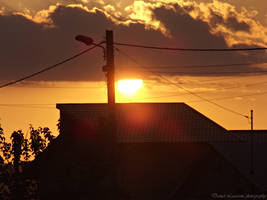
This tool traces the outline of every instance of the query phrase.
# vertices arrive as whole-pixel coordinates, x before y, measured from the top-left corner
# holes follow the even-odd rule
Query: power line
[[[250,84],[246,84],[245,87],[249,87],[261,84],[266,84],[267,82],[267,81],[261,81],[263,82],[259,82]]]
[[[208,99],[212,101],[219,100],[223,100],[235,98],[240,97],[258,96],[261,95],[267,95],[267,91],[266,91],[259,93],[255,93],[244,95],[229,96],[225,97],[218,98]],[[180,94],[180,95],[175,94],[173,95],[169,95],[155,96],[143,98],[136,99],[139,100],[154,99],[168,97],[173,97],[184,96],[184,94]],[[204,100],[195,100],[191,101],[186,102],[188,103],[202,102]]]
[[[264,82],[260,82],[249,84],[244,85],[243,87],[247,88],[248,87],[253,87],[253,86],[262,84],[263,85],[267,83],[267,81],[262,81]],[[242,88],[242,86],[233,86],[229,87],[225,87],[221,89],[228,89],[226,90],[231,89],[238,88]]]
[[[123,46],[131,47],[142,48],[148,49],[163,50],[180,51],[190,51],[207,52],[222,52],[243,51],[252,51],[267,50],[267,48],[266,47],[248,48],[177,48],[165,47],[151,46],[135,44],[124,43],[120,43],[114,42],[114,45]]]
[[[1,85],[0,84],[0,89],[8,86],[13,85],[17,83],[33,77],[38,75],[44,72],[48,71],[57,67],[71,60],[80,56],[93,49],[97,47],[103,43],[105,42],[101,42],[97,44],[96,44],[92,47],[82,51],[81,52],[74,55],[73,56],[66,59],[51,66],[45,68],[39,71],[32,74],[26,76],[14,81],[12,81],[8,83]]]
[[[263,73],[263,74],[267,73],[267,70],[259,70],[241,71],[227,71],[209,72],[211,71],[205,72],[200,72],[182,71],[167,71],[161,70],[159,71],[153,71],[156,73],[174,74],[185,75],[212,75],[229,74],[252,74]],[[147,69],[150,68],[150,72],[153,69],[161,69],[166,68],[164,67],[157,67],[145,66],[141,66],[144,67]],[[200,66],[193,66],[196,67],[209,67],[213,65],[206,65],[208,66],[202,65]],[[176,68],[187,68],[184,66],[176,66]],[[234,65],[217,65],[220,66],[236,66]],[[140,71],[145,71],[144,69],[140,69]],[[127,67],[123,69],[126,69],[130,67]],[[140,68],[141,67],[135,66],[136,67]],[[174,65],[173,67],[170,68],[174,68]],[[167,69],[168,67],[168,66],[166,67]],[[237,65],[239,65],[238,63]]]
[[[255,73],[255,71],[253,72],[248,72],[250,73],[244,72],[235,72],[232,74],[236,73],[238,75],[238,73],[242,74],[246,74],[246,76],[239,76],[240,77],[232,76],[226,76],[218,78],[209,79],[203,80],[199,80],[200,83],[214,82],[217,81],[233,79],[240,78],[254,77],[264,76],[267,74],[265,73],[261,73],[263,74],[257,73]],[[140,68],[140,66],[133,66],[141,69],[137,71],[141,72],[148,72],[142,69],[144,68]],[[219,75],[220,72],[214,73],[209,72],[209,75]],[[200,71],[200,74],[196,73],[194,74],[195,76],[199,75],[204,75],[204,71],[203,74]],[[124,70],[125,68],[120,67],[120,70]],[[211,77],[204,77],[206,78],[210,78],[214,76],[209,76]],[[178,72],[177,71],[177,75],[180,75],[182,74],[178,74]],[[229,73],[222,72],[223,74],[226,73],[225,74]],[[145,67],[149,68],[151,67],[147,66]],[[188,76],[190,75],[188,72],[186,75],[188,74]],[[256,85],[259,83],[254,84]],[[127,66],[126,69],[127,71]],[[144,64],[143,66],[145,66]],[[200,76],[202,77],[204,76]]]
[[[171,81],[165,77],[158,73],[156,73],[152,71],[147,71],[158,76],[162,79],[163,79],[173,85],[175,85],[175,86],[180,88],[190,94],[197,97],[214,105],[230,112],[243,117],[248,118],[248,116],[242,114],[231,109],[225,107],[214,102],[199,95],[195,93],[190,91],[176,83]],[[117,48],[115,49],[127,57],[135,63],[141,67],[145,67],[141,65],[137,62],[137,61],[126,53],[122,51]]]
[[[267,94],[267,90],[266,92],[256,93],[244,95],[229,96],[227,97],[218,98],[210,99],[211,100],[221,100],[234,98],[239,97],[256,96],[262,95],[266,95]],[[180,95],[174,94],[168,95],[154,96],[143,98],[139,98],[134,100],[140,100],[155,99],[169,97],[178,97],[180,96],[191,95],[187,93],[188,94],[178,94]],[[247,85],[244,87],[249,87],[260,84],[266,84],[267,82],[267,81],[263,81],[265,82],[260,82],[252,84]],[[231,86],[233,87],[222,88],[225,89],[230,89],[237,88],[240,86]],[[199,102],[202,100],[198,100],[194,101],[191,101],[188,103],[193,102]],[[204,93],[202,92],[196,92],[198,93],[194,93],[197,94]]]
[[[235,79],[238,77],[229,76],[228,76],[221,78],[217,78],[204,80],[198,81],[201,83],[215,82],[223,80]],[[237,78],[244,78],[244,76],[240,77]],[[254,75],[257,76],[259,76],[259,74]],[[261,75],[263,75],[262,73]],[[245,77],[247,77],[246,75]],[[249,75],[248,77],[250,77]],[[205,78],[207,78],[206,76]]]
[[[18,87],[29,88],[38,89],[42,88],[47,89],[97,89],[104,88],[107,86],[102,86],[102,87],[100,86],[96,87],[98,86],[94,87],[93,86],[91,87],[92,86],[85,87],[87,86],[82,87],[76,86],[78,87],[74,87],[60,86],[16,86]]]
[[[135,99],[137,100],[141,100],[154,99],[163,98],[168,97],[172,97],[183,96],[185,95],[179,94],[181,95],[174,94],[176,95],[169,95],[155,96],[143,98]]]
[[[267,73],[267,70],[258,70],[256,71],[234,71],[218,72],[193,72],[187,71],[189,72],[182,71],[178,72],[180,71],[153,71],[156,73],[170,74],[185,75],[213,75],[230,74],[248,74],[259,73],[263,73],[263,74]]]
[[[0,104],[0,107],[12,107],[16,108],[29,109],[55,109],[55,103],[54,105],[53,103],[54,106],[49,106],[49,104],[35,104],[37,105],[33,104]]]
[[[221,67],[226,67],[241,66],[252,65],[267,64],[267,61],[263,61],[265,62],[256,62],[240,63],[224,64],[214,64],[198,65],[165,65],[163,66],[149,65],[145,67],[154,68],[160,68],[158,69],[165,68],[163,69],[170,68],[207,68],[212,67],[210,68]],[[140,66],[126,66],[126,68],[131,68],[138,67]]]
[[[0,106],[7,106],[11,105],[22,106],[51,106],[51,105],[55,106],[57,104],[55,103],[41,104],[20,104],[22,103],[18,104],[14,103],[15,104],[0,104]]]
[[[266,74],[262,73],[264,74],[257,73],[259,74],[254,74],[250,73],[252,74],[246,74],[246,76],[242,75],[244,76],[226,76],[218,78],[214,78],[205,80],[198,81],[201,83],[213,82],[217,81],[216,82],[218,81],[225,80],[238,79],[236,78],[241,79],[243,79],[251,77],[255,77],[266,76]],[[214,76],[207,77],[207,76],[204,78],[209,78]],[[204,77],[203,75],[202,77]]]
[[[263,91],[265,92],[255,93],[243,95],[230,96],[226,97],[217,98],[211,99],[212,101],[217,100],[224,100],[233,98],[244,97],[255,96],[262,95],[266,95],[267,93],[267,91]],[[198,100],[194,100],[196,101],[190,101],[190,103],[197,102],[201,102]]]

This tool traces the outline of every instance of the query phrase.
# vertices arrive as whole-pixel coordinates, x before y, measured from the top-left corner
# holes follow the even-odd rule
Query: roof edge
[[[267,129],[259,129],[257,130],[226,130],[230,133],[243,134],[245,133],[248,134],[252,132],[257,133],[266,133],[267,135]]]
[[[85,106],[98,105],[108,105],[108,103],[57,103],[56,106],[56,108],[60,110],[61,108],[66,107],[70,108],[72,106],[78,108],[76,107],[82,106],[80,107],[84,106],[87,107]],[[183,102],[128,102],[124,103],[115,103],[119,105],[122,104],[171,104],[169,105],[174,104],[183,104],[189,106]]]

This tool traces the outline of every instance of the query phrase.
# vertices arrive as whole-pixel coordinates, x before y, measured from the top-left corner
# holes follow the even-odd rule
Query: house
[[[226,158],[244,175],[251,181],[260,188],[267,194],[267,155],[266,157],[267,149],[267,130],[229,130],[228,132],[229,134],[241,137],[244,142],[240,143],[223,143],[225,144],[220,143],[212,144],[215,149],[219,152]],[[253,147],[251,151],[251,134],[253,134]],[[251,154],[253,154],[252,159],[254,160],[251,160]],[[250,172],[252,167],[252,173]]]
[[[114,105],[116,110],[116,134],[107,128],[108,116],[108,104],[56,104],[60,112],[60,134],[55,142],[42,156],[38,165],[41,195],[43,199],[71,198],[76,199],[111,199],[117,189],[119,195],[118,199],[134,199],[139,200],[152,199],[157,200],[164,199],[214,199],[214,195],[250,194],[262,191],[235,166],[218,150],[217,144],[242,144],[247,142],[245,137],[230,133],[225,129],[184,103],[119,103]]]

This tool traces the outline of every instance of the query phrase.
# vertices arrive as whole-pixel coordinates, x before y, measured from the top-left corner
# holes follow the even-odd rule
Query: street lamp
[[[94,45],[93,39],[89,37],[81,35],[77,35],[75,38],[76,40],[84,43],[88,46],[92,45],[93,43]]]
[[[114,62],[113,43],[113,32],[108,30],[106,32],[106,41],[102,42],[99,44],[95,44],[92,38],[82,35],[77,35],[75,38],[76,40],[85,44],[88,46],[93,45],[97,46],[103,49],[104,55],[104,60],[106,60],[107,61],[105,66],[103,66],[103,72],[106,72],[107,80],[108,104],[115,104],[115,81],[114,72],[115,74],[114,66]],[[105,48],[102,46],[101,45],[102,43],[106,43],[106,48]]]
[[[102,48],[104,55],[104,61],[106,58],[106,49],[102,46],[99,44],[94,43],[93,39],[89,37],[82,35],[77,35],[75,38],[76,40],[85,44],[88,46],[94,45],[99,47]]]

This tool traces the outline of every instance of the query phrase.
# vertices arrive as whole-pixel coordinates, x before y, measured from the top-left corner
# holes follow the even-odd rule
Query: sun
[[[117,86],[118,91],[122,94],[126,96],[133,96],[136,92],[142,88],[143,84],[143,80],[139,79],[133,79],[131,80],[122,80],[118,81]]]

